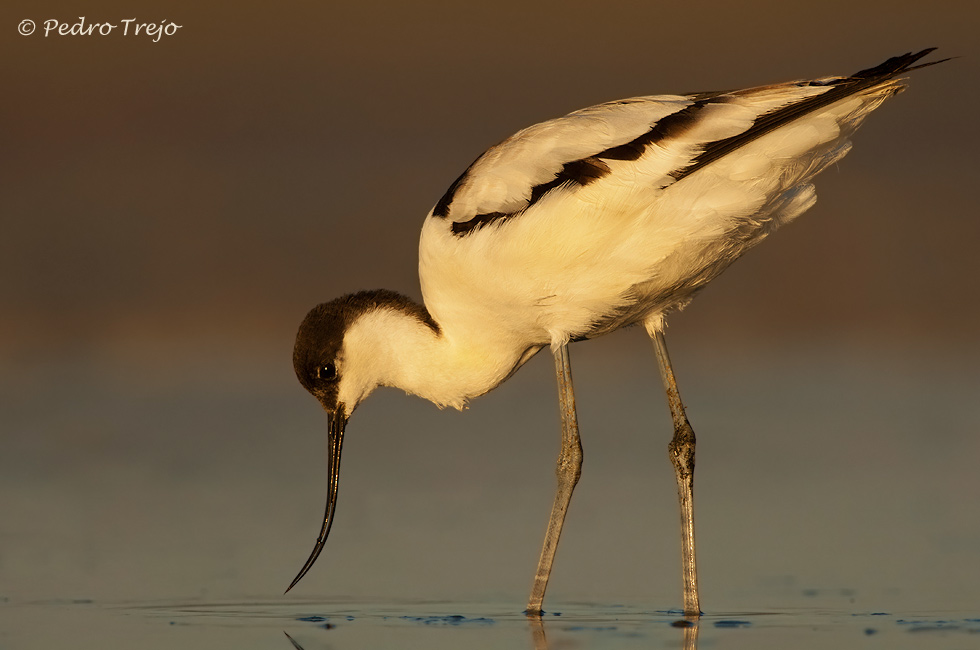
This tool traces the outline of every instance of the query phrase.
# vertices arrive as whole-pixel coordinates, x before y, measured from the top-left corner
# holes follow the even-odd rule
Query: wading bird
[[[293,360],[296,376],[328,413],[328,491],[324,521],[313,551],[289,589],[307,573],[321,552],[334,518],[344,431],[352,412],[378,386],[393,386],[442,406],[463,409],[467,401],[498,386],[541,349],[549,346],[555,358],[562,424],[561,449],[557,465],[558,487],[527,609],[529,616],[540,613],[565,514],[581,470],[582,453],[576,419],[568,343],[596,337],[630,325],[642,324],[652,339],[673,420],[674,434],[668,448],[678,487],[681,515],[684,612],[691,617],[701,614],[695,560],[693,489],[695,438],[677,388],[664,339],[665,315],[686,305],[697,292],[747,250],[815,204],[814,175],[840,160],[850,149],[849,137],[872,110],[905,87],[899,75],[934,63],[913,65],[933,49],[898,56],[847,77],[829,77],[732,91],[637,97],[593,106],[526,128],[483,153],[455,180],[424,220],[419,247],[419,270],[424,306],[386,289],[354,293],[314,307],[298,329]]]

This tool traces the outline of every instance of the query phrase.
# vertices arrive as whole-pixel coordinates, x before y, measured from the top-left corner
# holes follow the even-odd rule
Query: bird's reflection
[[[697,646],[699,630],[699,621],[697,617],[686,617],[673,622],[671,626],[679,629],[682,636],[682,650],[697,650]],[[528,616],[533,647],[534,650],[549,650],[550,647],[547,638],[545,621],[541,616]],[[285,635],[295,650],[304,650],[303,646],[284,631]]]
[[[672,623],[672,627],[680,628],[682,635],[682,644],[683,650],[696,650],[699,630],[699,621],[697,617],[687,617]],[[538,616],[529,616],[533,646],[534,650],[549,650],[549,646],[546,633],[546,626],[542,617]]]
[[[529,618],[532,634],[532,638],[534,650],[548,650],[548,644],[542,618],[539,616],[533,616]]]
[[[682,647],[686,650],[696,650],[699,630],[699,620],[695,617],[683,619],[675,622],[672,627],[680,627],[683,632],[683,636]]]

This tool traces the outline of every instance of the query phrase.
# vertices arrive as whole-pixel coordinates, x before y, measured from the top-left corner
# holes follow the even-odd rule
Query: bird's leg
[[[684,597],[684,615],[697,617],[701,614],[698,590],[695,551],[693,496],[696,439],[694,432],[687,418],[670,362],[662,329],[650,331],[653,341],[666,394],[674,425],[674,435],[668,446],[668,453],[674,468],[678,491],[680,509],[682,552],[682,570]]]
[[[542,605],[563,524],[574,488],[581,474],[582,458],[582,450],[578,429],[569,355],[567,345],[562,345],[555,355],[555,359],[562,427],[561,450],[558,459],[556,471],[558,482],[557,490],[526,612],[529,616],[540,616],[542,612]]]

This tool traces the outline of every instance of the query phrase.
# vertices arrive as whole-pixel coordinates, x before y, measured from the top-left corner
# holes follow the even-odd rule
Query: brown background
[[[99,0],[88,7],[66,3],[5,3],[3,14],[4,153],[0,173],[0,350],[8,362],[29,363],[32,356],[125,348],[128,355],[150,342],[180,355],[195,344],[213,345],[234,357],[260,346],[287,347],[297,322],[312,304],[350,290],[385,286],[418,296],[415,246],[422,217],[460,171],[482,150],[523,126],[597,102],[639,94],[727,88],[854,71],[911,49],[940,45],[939,55],[963,58],[916,75],[911,90],[873,116],[846,161],[820,179],[820,206],[720,279],[678,323],[726,346],[749,338],[806,337],[883,341],[900,346],[956,341],[973,346],[980,319],[977,286],[980,226],[975,203],[977,64],[971,55],[977,17],[969,2],[907,3],[709,3],[700,9],[664,2],[447,3],[239,3],[203,8],[197,3],[168,3],[140,8]],[[136,36],[18,36],[14,27],[25,17],[76,22],[76,13],[91,23],[139,15],[141,21],[174,20],[183,28],[157,43]]]

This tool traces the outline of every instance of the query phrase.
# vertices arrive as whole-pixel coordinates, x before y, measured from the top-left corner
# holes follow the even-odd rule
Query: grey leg
[[[563,345],[555,355],[555,359],[562,427],[561,449],[558,459],[556,471],[558,482],[558,486],[545,538],[526,612],[530,616],[539,616],[542,612],[542,605],[563,524],[574,488],[580,478],[583,454],[578,429],[569,355],[567,345]]]
[[[668,354],[662,329],[651,332],[662,378],[674,426],[674,436],[668,446],[669,457],[674,467],[678,491],[680,510],[682,545],[682,568],[684,599],[684,613],[688,616],[700,616],[701,612],[698,592],[695,550],[693,491],[696,441],[694,432],[688,420],[680,397]]]

